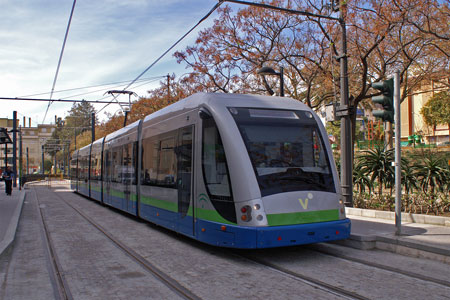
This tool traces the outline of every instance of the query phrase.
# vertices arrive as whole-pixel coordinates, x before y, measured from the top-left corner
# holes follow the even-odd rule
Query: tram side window
[[[312,167],[320,169],[328,169],[328,165],[326,157],[326,153],[322,147],[322,143],[320,139],[320,136],[316,129],[311,128],[309,134],[309,143],[304,143],[303,151],[304,155],[304,167]]]
[[[133,165],[132,149],[132,145],[131,143],[123,146],[123,150],[122,167],[120,171],[122,173],[120,174],[123,183],[128,185],[130,184],[134,184],[135,171]]]
[[[83,170],[82,166],[83,162],[83,158],[80,156],[78,156],[77,174],[77,176],[80,181],[83,177],[83,173],[82,175]]]
[[[113,171],[111,175],[111,181],[114,182],[121,183],[121,174],[120,170],[122,166],[122,147],[116,147],[112,149],[112,163]]]
[[[156,140],[152,139],[144,139],[142,143],[143,143],[142,148],[142,165],[141,184],[146,185],[155,185],[157,178],[158,154],[159,144]]]
[[[100,180],[101,178],[100,169],[101,171],[101,165],[100,167],[101,159],[101,153],[94,153],[96,154],[92,154],[91,161],[91,180]]]
[[[111,152],[107,150],[104,153],[104,176],[103,180],[106,181],[110,181],[111,179]]]
[[[214,206],[221,216],[232,222],[236,222],[236,216],[230,183],[224,148],[216,125],[213,119],[203,120],[203,134],[202,157],[202,164],[204,179],[209,196]]]
[[[76,179],[77,175],[77,161],[75,157],[70,161],[70,177],[72,180]]]
[[[159,143],[159,151],[157,183],[158,185],[166,187],[175,188],[176,178],[176,166],[175,143],[175,138],[174,133],[170,134],[163,136]]]
[[[133,143],[132,165],[134,169],[133,176],[133,180],[132,184],[137,186],[138,180],[138,143],[137,141]]]
[[[80,168],[80,174],[79,178],[83,180],[86,179],[87,179],[87,177],[85,173],[86,172],[85,161],[86,161],[85,156],[81,156],[79,160]]]

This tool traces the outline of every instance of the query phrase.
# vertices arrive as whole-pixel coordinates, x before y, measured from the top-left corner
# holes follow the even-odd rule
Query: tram
[[[282,97],[217,93],[198,93],[179,101],[74,152],[71,161],[71,188],[76,192],[97,201],[205,243],[222,247],[241,248],[269,248],[323,242],[349,238],[351,225],[345,214],[337,172],[326,132],[319,118],[310,108],[298,101]]]

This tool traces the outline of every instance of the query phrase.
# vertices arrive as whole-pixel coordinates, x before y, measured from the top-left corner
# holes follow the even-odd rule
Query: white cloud
[[[201,18],[215,4],[217,0],[170,0],[166,1],[146,0],[105,0],[101,1],[78,1],[75,10],[55,90],[67,89],[109,82],[113,82],[133,79],[138,75]],[[24,0],[20,1],[0,0],[0,63],[0,97],[16,97],[45,92],[50,92],[73,0]],[[0,100],[1,109],[0,117],[12,117],[12,111],[17,110],[20,114],[41,121],[47,106],[46,102],[16,102]],[[144,76],[147,77],[157,76],[175,72],[180,75],[185,72],[184,65],[178,65],[172,55],[174,50]],[[52,121],[55,114],[62,116],[73,104],[53,103],[46,120]],[[193,33],[176,48],[181,49],[194,42],[197,34]],[[63,93],[56,93],[54,98],[61,98],[79,94],[84,91],[74,91]],[[82,96],[86,99],[100,99],[103,95],[103,91],[95,94]],[[135,89],[142,96],[151,85]],[[212,24],[211,17],[201,28]],[[110,111],[114,112],[118,107],[111,107]],[[43,94],[40,98],[49,97]]]

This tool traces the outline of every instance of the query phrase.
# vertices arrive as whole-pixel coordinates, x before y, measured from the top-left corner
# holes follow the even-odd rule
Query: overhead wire
[[[76,0],[74,0],[71,11],[64,39],[61,51],[59,58],[55,75],[50,95],[50,99],[52,99],[53,94],[57,79],[64,51],[71,23],[76,3]],[[50,106],[52,104],[51,100],[48,104],[42,123],[44,123],[47,114]]]
[[[133,81],[131,80],[125,80],[127,81],[122,81],[107,83],[93,85],[81,87],[77,87],[68,89],[54,91],[54,94],[64,92],[74,91],[77,90],[93,88],[97,87],[114,85],[123,84]],[[50,92],[45,92],[43,93],[39,93],[27,95],[19,96],[19,98],[34,97],[43,95],[50,94]],[[139,79],[139,81],[144,81],[157,79],[164,78],[167,76],[165,75],[163,76],[158,76],[143,78]]]
[[[78,94],[72,95],[65,97],[64,97],[60,99],[72,98],[80,96],[86,95],[111,89],[111,87],[106,88],[98,89],[96,90],[87,92]],[[137,87],[149,84],[162,78],[164,76],[160,76],[158,77],[153,79],[147,80],[141,85],[137,86]],[[107,98],[110,96],[106,97]]]
[[[224,2],[222,1],[218,1],[214,6],[207,14],[198,21],[196,25],[195,25],[189,30],[170,47],[159,57],[151,64],[141,73],[131,82],[122,90],[124,91],[126,90],[132,85],[140,78],[157,63],[170,51],[180,42],[205,20]],[[101,108],[99,112],[101,111],[113,102],[113,101],[117,99],[115,97],[111,102],[107,104],[102,108]]]

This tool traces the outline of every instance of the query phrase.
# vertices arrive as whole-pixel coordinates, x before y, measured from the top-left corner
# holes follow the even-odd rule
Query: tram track
[[[416,279],[437,284],[447,287],[450,287],[450,282],[431,277],[416,273],[385,265],[353,257],[340,253],[334,252],[325,248],[315,245],[311,245],[313,246],[309,246],[310,249],[321,254],[338,258],[354,263],[358,263],[367,266],[386,271],[410,277]]]
[[[63,270],[58,258],[45,218],[44,206],[40,203],[38,195],[35,188],[33,188],[34,195],[36,199],[37,203],[37,209],[40,221],[39,223],[41,228],[41,238],[43,242],[46,259],[48,263],[47,267],[49,270],[49,275],[51,283],[54,293],[55,299],[69,300],[73,299],[70,289],[66,280],[64,276]]]
[[[54,192],[53,194],[66,205],[72,209],[106,237],[119,249],[139,265],[150,274],[156,278],[171,290],[177,294],[184,299],[197,300],[201,300],[202,298],[190,291],[157,267],[135,251],[117,239],[103,227],[93,220],[79,209],[74,206],[66,201],[63,197]],[[70,300],[71,298],[61,298]],[[38,200],[37,193],[36,195]]]
[[[276,272],[280,273],[286,276],[309,285],[316,288],[339,297],[343,299],[348,299],[369,300],[370,298],[361,295],[351,291],[330,284],[307,275],[301,274],[264,260],[246,255],[240,254],[235,251],[231,250],[229,254],[251,262],[256,264],[261,265],[270,270]]]
[[[225,257],[229,255],[259,265],[256,269],[262,267],[273,274],[279,274],[280,278],[284,277],[289,281],[294,280],[334,297],[345,299],[373,299],[371,292],[364,290],[363,292],[355,285],[349,287],[341,281],[336,281],[331,277],[327,281],[327,276],[323,277],[319,277],[311,273],[312,275],[306,274],[301,269],[292,268],[284,263],[288,260],[279,261],[282,263],[277,263],[278,260],[267,257],[260,257],[257,252],[249,254],[240,250],[232,250],[228,249],[224,251]],[[201,298],[189,291],[177,281],[166,273],[161,268],[156,266],[137,253],[131,248],[124,244],[104,228],[105,224],[100,225],[88,215],[84,213],[86,211],[83,206],[75,205],[58,193],[53,191],[53,195],[77,213],[73,215],[79,215],[111,241],[114,245],[146,270],[157,278],[174,292],[184,299],[199,299]],[[386,273],[381,273],[376,270],[387,271],[393,274],[397,274],[413,279],[440,285],[448,288],[450,284],[447,282],[410,271],[399,269],[395,267],[383,265],[377,262],[366,261],[363,256],[359,258],[347,255],[336,250],[323,247],[319,245],[306,246],[308,252],[314,252],[319,253],[313,256],[320,258],[319,254],[324,256],[335,257],[340,260],[347,261],[368,267],[366,272],[371,272],[371,267],[379,276],[386,276]],[[305,253],[305,257],[309,257],[310,253]],[[322,257],[328,261],[330,258]],[[267,252],[261,252],[265,256]],[[278,251],[274,254],[280,254]],[[410,282],[412,279],[406,279]]]
[[[265,259],[240,253],[240,250],[229,250],[231,255],[235,256],[240,258],[265,267],[271,270],[305,283],[334,295],[347,299],[372,299],[341,287],[333,285],[313,277],[294,271]],[[450,283],[447,281],[408,271],[397,268],[376,263],[353,257],[343,254],[334,252],[331,250],[315,245],[311,245],[306,247],[312,251],[320,254],[341,259],[347,261],[384,271],[409,277],[413,279],[440,285],[446,287],[450,287]]]

